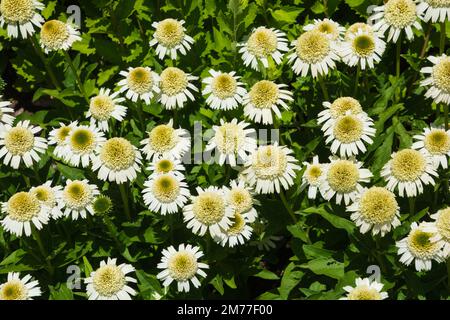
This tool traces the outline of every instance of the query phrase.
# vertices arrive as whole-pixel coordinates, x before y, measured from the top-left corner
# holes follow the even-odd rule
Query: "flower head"
[[[450,207],[446,207],[438,211],[430,217],[435,221],[426,225],[425,231],[430,232],[434,235],[430,239],[430,241],[435,242],[439,242],[443,249],[443,256],[446,260],[450,255]]]
[[[429,156],[432,158],[434,167],[437,168],[440,166],[445,169],[448,167],[448,161],[447,157],[450,156],[450,130],[445,131],[445,129],[441,128],[432,128],[425,128],[423,133],[419,135],[415,135],[413,138],[417,140],[412,146],[413,149],[424,151]]]
[[[82,125],[71,129],[67,138],[67,145],[65,148],[63,156],[65,161],[66,161],[73,166],[77,166],[88,167],[90,163],[94,161],[96,155],[99,151],[106,139],[103,132],[93,125],[89,126]]]
[[[35,26],[40,28],[44,20],[40,13],[37,11],[41,11],[46,7],[42,3],[35,0],[2,0],[0,3],[0,27],[3,27],[6,23],[8,36],[15,38],[19,38],[19,31],[23,39],[27,38],[35,33]]]
[[[63,50],[67,51],[71,47],[73,43],[77,41],[81,41],[80,33],[71,24],[67,23],[57,20],[49,20],[43,24],[40,33],[40,44],[46,54],[52,51]]]
[[[190,90],[198,93],[198,89],[192,83],[193,80],[197,80],[199,78],[187,73],[180,69],[175,67],[169,67],[162,71],[160,78],[160,84],[161,94],[158,100],[169,110],[179,108],[183,108],[185,103],[188,101],[188,97],[192,101],[196,100],[195,99]]]
[[[126,92],[125,97],[133,102],[137,102],[139,98],[147,104],[149,104],[155,93],[160,93],[159,84],[159,76],[153,71],[148,67],[139,67],[133,68],[129,66],[128,71],[121,71],[120,74],[125,78],[118,82],[118,86],[120,87],[119,93]]]
[[[42,205],[48,208],[50,216],[55,219],[63,216],[62,208],[65,206],[62,200],[62,186],[52,186],[52,181],[48,181],[43,184],[39,186],[30,188],[30,193],[35,196]]]
[[[8,272],[7,282],[0,285],[0,300],[31,300],[35,297],[39,297],[41,294],[41,290],[39,286],[39,282],[37,280],[31,281],[32,277],[31,275],[26,275],[20,279],[20,274],[15,272]]]
[[[308,199],[315,199],[317,195],[317,191],[318,191],[323,181],[324,177],[324,169],[323,165],[319,161],[318,156],[314,156],[312,163],[304,162],[302,163],[306,168],[303,174],[301,188],[303,191],[308,186]]]
[[[73,220],[77,220],[79,216],[86,218],[86,213],[88,212],[93,215],[95,212],[93,208],[93,204],[95,200],[96,196],[100,194],[96,185],[88,183],[88,180],[73,180],[68,179],[62,193],[62,199],[65,207],[64,214],[66,217],[71,215]]]
[[[239,81],[240,76],[236,76],[234,71],[227,73],[211,69],[208,73],[212,76],[206,78],[202,81],[205,85],[202,95],[207,96],[206,103],[213,109],[229,110],[237,108],[239,104],[242,104],[243,98],[247,92],[245,88],[243,88],[243,83]]]
[[[56,145],[53,152],[56,157],[61,158],[65,158],[67,153],[66,149],[68,145],[68,137],[73,129],[77,127],[78,123],[77,120],[66,125],[60,122],[58,128],[54,128],[50,131],[48,141],[48,145]]]
[[[347,286],[343,288],[348,294],[340,300],[385,300],[388,296],[387,292],[382,292],[383,284],[376,281],[372,281],[368,278],[356,278],[356,287]]]
[[[10,107],[11,103],[8,101],[1,101],[2,96],[0,94],[0,127],[5,124],[12,126],[13,122],[14,122],[15,118],[12,114],[14,113],[14,109]]]
[[[432,23],[438,22],[436,21],[443,22],[450,20],[450,0],[421,0],[417,7],[419,13],[423,16],[423,21],[428,22],[431,20]]]
[[[438,104],[442,102],[450,106],[450,56],[446,56],[445,54],[438,57],[434,56],[429,56],[428,60],[433,63],[433,67],[425,67],[421,69],[421,72],[427,75],[431,75],[421,82],[421,86],[425,86],[429,88],[425,94],[425,98],[432,98],[434,102]]]
[[[125,101],[125,98],[118,97],[119,92],[111,93],[110,89],[101,88],[98,95],[90,99],[89,109],[86,116],[90,118],[91,124],[99,127],[103,131],[107,132],[109,128],[108,121],[113,118],[120,122],[123,120],[126,115],[127,109],[126,107],[120,104]]]
[[[342,36],[345,31],[345,28],[339,25],[339,23],[327,18],[326,18],[322,20],[318,19],[314,19],[313,23],[307,25],[303,27],[303,30],[308,31],[309,31],[313,30],[318,31],[326,35],[333,41],[338,41],[342,39]]]

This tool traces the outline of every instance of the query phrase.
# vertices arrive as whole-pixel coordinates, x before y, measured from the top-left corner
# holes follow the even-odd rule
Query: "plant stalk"
[[[89,98],[86,93],[79,74],[78,75],[77,69],[76,69],[70,56],[67,51],[64,51],[64,53],[66,60],[74,75],[79,89],[81,94],[82,94],[86,101],[89,106],[90,102]]]
[[[44,54],[37,40],[36,35],[33,35],[33,36],[29,38],[32,46],[36,53],[39,57],[43,63],[46,70],[54,87],[58,90],[61,90],[61,86],[60,86],[56,77],[52,69],[48,63],[47,58]]]
[[[125,184],[123,183],[119,184],[118,184],[122,199],[126,216],[129,221],[132,221],[131,216],[128,199],[127,194],[127,192],[125,188]]]
[[[290,206],[285,196],[284,191],[281,190],[279,194],[280,194],[280,197],[283,203],[283,204],[290,215],[294,223],[297,223],[297,218],[296,220],[295,214],[293,210]]]

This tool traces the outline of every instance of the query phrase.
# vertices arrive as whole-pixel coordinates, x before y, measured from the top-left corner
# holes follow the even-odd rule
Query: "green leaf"
[[[93,270],[92,266],[91,265],[86,257],[87,256],[83,256],[84,270],[86,278],[87,277],[89,277]]]
[[[263,269],[258,273],[252,276],[268,280],[278,280],[279,278],[276,274],[266,269]]]
[[[301,267],[306,268],[318,275],[324,275],[336,279],[341,279],[344,275],[344,264],[335,260],[331,258],[318,258],[308,261],[307,265],[301,265]]]
[[[220,275],[216,275],[209,283],[213,285],[216,290],[222,295],[224,294],[224,290],[222,277]]]
[[[293,23],[295,22],[297,17],[304,9],[305,8],[291,7],[285,6],[287,7],[282,7],[282,9],[278,9],[271,12],[272,17],[278,21],[289,23]]]
[[[355,224],[349,220],[328,212],[323,208],[325,207],[312,207],[304,210],[305,213],[313,213],[318,214],[328,221],[329,222],[335,227],[339,229],[343,229],[347,231],[349,234],[353,233],[353,232],[355,228]]]

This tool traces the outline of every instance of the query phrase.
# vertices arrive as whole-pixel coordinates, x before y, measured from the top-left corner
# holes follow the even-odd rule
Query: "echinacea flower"
[[[280,109],[288,110],[289,108],[288,103],[293,101],[292,92],[286,89],[288,86],[284,84],[276,84],[275,82],[267,80],[261,80],[253,85],[249,92],[245,96],[243,101],[244,107],[244,115],[248,117],[251,120],[257,123],[268,124],[273,124],[273,120],[272,111],[278,118],[282,118]]]
[[[431,20],[432,23],[438,22],[436,21],[443,22],[450,20],[450,0],[421,0],[418,6],[418,11],[423,17],[423,21],[428,22]]]
[[[324,19],[314,19],[313,22],[303,27],[303,30],[307,31],[311,31],[313,30],[321,32],[325,34],[333,41],[337,41],[342,40],[342,36],[345,31],[345,28],[335,21],[334,21],[330,19],[326,18]]]
[[[450,207],[446,207],[438,211],[430,216],[434,221],[432,223],[428,223],[425,228],[425,231],[431,232],[434,235],[430,239],[431,242],[439,242],[442,247],[443,251],[443,255],[444,259],[449,258],[450,254]]]
[[[164,269],[159,273],[157,274],[157,278],[163,281],[163,286],[168,287],[173,281],[177,281],[177,288],[179,292],[190,292],[190,283],[192,283],[196,289],[201,286],[201,284],[197,276],[206,277],[206,272],[202,269],[208,269],[210,266],[197,260],[203,256],[203,253],[199,247],[188,244],[179,244],[178,250],[171,246],[164,250],[163,248],[161,261],[157,266],[158,269]]]
[[[96,196],[100,194],[96,185],[94,184],[89,184],[88,179],[80,180],[73,180],[68,179],[62,193],[62,198],[64,205],[64,214],[66,217],[71,216],[73,220],[77,220],[80,215],[84,220],[87,216],[87,213],[94,214],[93,205]]]
[[[92,171],[98,171],[98,178],[105,181],[114,181],[119,184],[123,183],[127,181],[132,181],[136,179],[137,173],[141,171],[142,157],[139,150],[126,139],[119,137],[113,137],[115,138],[108,139],[100,148],[97,155],[92,160]]]
[[[62,186],[52,186],[52,181],[48,181],[43,184],[39,186],[33,187],[30,189],[30,193],[36,197],[42,205],[48,208],[50,216],[54,219],[59,218],[63,216],[62,208],[65,206],[62,200]]]
[[[292,65],[294,73],[303,77],[307,76],[308,72],[311,72],[313,78],[327,75],[329,71],[336,67],[336,61],[340,60],[338,53],[338,45],[327,36],[329,35],[316,30],[312,30],[305,32],[292,42],[293,49],[291,54],[288,55],[288,60]]]
[[[136,279],[127,275],[130,273],[135,271],[134,267],[128,264],[124,264],[117,265],[117,259],[108,258],[107,261],[101,261],[99,268],[94,271],[92,271],[88,278],[84,279],[87,285],[86,290],[89,300],[131,300],[132,296],[136,295],[136,291],[127,284],[130,282],[137,283]]]
[[[56,145],[53,152],[54,155],[59,158],[63,158],[67,155],[66,150],[68,143],[67,138],[70,134],[72,130],[76,128],[78,124],[78,121],[74,121],[66,125],[60,122],[58,128],[54,128],[50,131],[48,141],[48,145]]]
[[[256,219],[258,217],[258,213],[254,207],[255,204],[259,204],[259,202],[254,196],[254,191],[242,180],[232,180],[230,183],[230,188],[224,187],[226,203],[235,213],[239,213],[245,215],[245,219],[249,221],[247,222],[253,223]]]
[[[155,33],[153,34],[153,38],[150,42],[150,46],[154,46],[157,45],[156,49],[156,53],[159,59],[163,59],[167,54],[174,61],[177,57],[177,51],[184,55],[191,49],[191,45],[194,43],[194,39],[185,33],[187,29],[182,25],[186,22],[183,20],[180,21],[170,18],[157,22],[153,22],[152,27],[156,29]]]
[[[251,238],[253,229],[250,225],[250,222],[247,214],[235,212],[233,218],[231,219],[232,223],[227,229],[221,229],[221,235],[215,238],[215,241],[220,244],[224,247],[228,245],[230,247],[234,247],[237,245],[242,245]]]
[[[1,204],[1,211],[5,215],[1,223],[5,230],[19,237],[25,234],[25,236],[30,236],[32,232],[32,224],[38,230],[42,229],[44,224],[47,224],[49,220],[49,209],[41,203],[36,196],[29,192],[17,192],[7,200],[8,201]]]
[[[38,162],[41,158],[39,154],[44,154],[47,148],[47,143],[46,139],[34,135],[41,131],[41,128],[37,126],[32,126],[28,120],[20,121],[13,127],[6,123],[0,131],[0,159],[3,159],[3,163],[10,166],[15,169],[18,169],[21,162],[23,161],[26,167],[31,167],[33,163]]]
[[[361,30],[365,33],[367,33],[371,35],[375,34],[375,33],[372,26],[368,24],[362,22],[358,22],[353,24],[348,27],[345,33],[344,39],[345,41],[349,41],[350,40],[350,36],[355,34],[360,30]]]
[[[32,280],[32,276],[28,274],[21,278],[19,272],[9,272],[7,278],[7,282],[0,285],[0,300],[33,300],[33,298],[41,296],[41,291],[38,280],[29,281]]]
[[[440,166],[446,170],[448,166],[448,158],[450,155],[450,130],[446,130],[443,128],[426,127],[421,135],[414,135],[413,138],[418,141],[413,143],[412,148],[413,149],[424,151],[426,153],[432,158],[435,169]]]
[[[261,146],[253,151],[245,165],[246,169],[242,172],[247,176],[247,179],[251,186],[254,186],[256,192],[261,194],[280,193],[282,189],[286,190],[295,183],[293,179],[296,177],[295,169],[299,171],[300,167],[297,163],[297,160],[291,155],[293,151],[284,146],[275,145]]]
[[[183,177],[184,179],[184,174],[185,168],[179,159],[169,156],[164,157],[160,156],[161,157],[154,157],[152,161],[147,169],[152,172],[150,176],[151,177],[157,176],[161,174],[165,174],[170,173],[179,178]]]
[[[439,263],[443,261],[442,242],[433,242],[431,239],[436,236],[434,233],[426,231],[430,227],[426,226],[430,223],[423,222],[418,225],[415,221],[411,225],[411,230],[407,237],[404,238],[396,243],[398,250],[398,255],[401,255],[400,260],[403,263],[408,266],[414,261],[416,271],[426,271],[431,270],[433,260]]]
[[[260,68],[258,62],[261,62],[265,69],[269,67],[268,59],[271,58],[277,66],[282,61],[283,53],[289,50],[287,44],[286,34],[279,30],[272,28],[267,28],[262,26],[253,30],[247,41],[238,45],[241,47],[238,53],[242,53],[242,57],[245,66],[251,66],[252,69],[259,71]]]
[[[7,26],[7,30],[8,36],[15,38],[19,38],[19,31],[23,39],[27,38],[35,33],[35,26],[40,28],[44,20],[44,19],[38,11],[42,11],[45,7],[45,5],[38,1],[34,0],[2,0],[0,3],[0,27]]]
[[[90,104],[89,109],[86,116],[90,118],[91,125],[94,125],[98,127],[103,131],[107,132],[109,128],[108,121],[113,118],[120,122],[123,120],[127,112],[127,108],[120,104],[125,101],[125,98],[119,97],[119,92],[111,93],[111,90],[109,89],[100,88],[99,94],[94,97],[90,98]]]
[[[71,130],[67,138],[67,144],[63,153],[63,159],[71,165],[76,167],[81,165],[84,168],[89,166],[91,162],[95,159],[95,155],[99,152],[100,148],[106,139],[103,132],[93,125],[89,126],[84,125],[80,125]]]
[[[76,29],[73,25],[57,20],[49,20],[43,24],[40,33],[40,44],[45,53],[49,54],[48,53],[52,51],[62,50],[66,51],[70,49],[73,43],[77,41],[81,41],[80,33]]]
[[[422,193],[423,193],[423,185],[435,184],[433,176],[439,177],[434,168],[432,159],[423,152],[412,149],[403,149],[403,150],[393,153],[390,160],[384,166],[381,172],[381,176],[387,181],[387,189],[393,191],[397,188],[400,196],[414,197]]]
[[[331,102],[326,101],[321,104],[326,108],[318,114],[318,118],[317,122],[320,124],[324,123],[322,129],[322,130],[326,130],[330,127],[334,125],[337,119],[343,116],[351,114],[352,115],[357,115],[362,114],[368,116],[363,110],[359,101],[351,97],[340,97]]]
[[[12,126],[13,122],[14,122],[15,118],[12,114],[14,113],[14,109],[10,107],[8,107],[12,104],[8,101],[1,101],[2,97],[0,94],[0,127],[5,124]]]
[[[427,59],[434,65],[431,67],[423,67],[420,72],[430,76],[420,82],[421,86],[429,87],[425,95],[426,98],[432,98],[435,103],[444,103],[450,106],[450,57],[444,54],[440,56],[429,56]]]
[[[393,193],[385,188],[375,186],[368,189],[366,188],[357,195],[353,203],[349,206],[347,206],[347,211],[351,212],[351,218],[360,229],[360,233],[365,233],[372,229],[372,235],[380,234],[382,237],[393,228],[400,226],[400,208]]]
[[[118,86],[120,87],[119,92],[121,93],[126,92],[125,97],[133,102],[137,102],[139,99],[144,100],[146,104],[150,104],[151,99],[154,97],[155,93],[160,93],[159,84],[159,76],[153,71],[148,67],[138,67],[134,68],[130,67],[129,66],[128,71],[121,71],[120,74],[125,78],[118,82]]]
[[[372,281],[368,278],[357,278],[355,282],[356,286],[355,287],[347,286],[343,288],[348,294],[344,297],[339,300],[383,300],[389,297],[388,296],[387,292],[382,292],[383,284],[378,282],[374,280]]]
[[[308,199],[315,199],[317,195],[317,191],[318,191],[323,181],[324,177],[324,170],[323,165],[319,161],[319,157],[314,155],[312,163],[304,162],[302,163],[306,168],[303,174],[302,183],[299,189],[303,190],[308,186]]]
[[[206,97],[206,102],[213,110],[230,110],[235,109],[243,102],[243,98],[247,92],[243,85],[243,83],[239,81],[240,76],[236,76],[234,71],[227,73],[211,69],[208,73],[212,76],[205,78],[202,82],[206,85],[202,93]]]
[[[257,147],[256,134],[254,129],[247,128],[250,124],[243,121],[239,122],[235,117],[231,122],[226,122],[221,119],[220,122],[220,126],[213,126],[214,135],[207,144],[205,151],[218,150],[218,162],[221,166],[226,162],[235,167],[237,163],[241,163],[246,161],[249,153],[253,151]]]
[[[197,77],[187,73],[180,69],[175,67],[169,67],[164,69],[160,75],[160,87],[161,93],[159,97],[159,101],[163,104],[166,109],[170,110],[178,108],[181,109],[188,100],[188,97],[191,101],[195,101],[194,97],[190,90],[198,93],[198,88],[193,85],[191,81],[199,79]]]

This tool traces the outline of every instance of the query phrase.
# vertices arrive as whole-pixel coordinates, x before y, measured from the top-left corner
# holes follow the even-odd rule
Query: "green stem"
[[[411,197],[409,197],[408,199],[409,205],[410,213],[412,216],[415,212],[415,198]]]
[[[127,192],[125,188],[125,184],[123,183],[118,185],[121,195],[124,207],[125,213],[127,217],[128,220],[131,221],[131,216],[128,199],[127,194]]]
[[[322,76],[320,75],[319,74],[318,79],[319,83],[321,87],[324,98],[327,101],[329,101],[329,96],[328,91],[326,87],[325,83]]]
[[[357,69],[355,80],[353,93],[353,97],[357,98],[356,97],[356,96],[358,89],[359,81],[361,70],[360,64],[358,62]]]
[[[397,41],[396,52],[396,77],[399,78],[400,76],[400,68],[401,50],[401,42],[402,38],[401,35],[400,35]]]
[[[445,50],[446,36],[446,24],[445,19],[443,23],[442,21],[440,24],[440,55],[444,54]]]
[[[104,218],[104,222],[108,230],[116,245],[117,250],[120,252],[122,252],[122,245],[120,241],[118,239],[116,235],[116,231],[114,226],[110,218],[106,215],[102,218]]]
[[[294,212],[290,206],[285,196],[284,191],[281,190],[280,193],[280,197],[283,203],[283,204],[290,215],[294,223],[297,223],[297,220]]]
[[[46,70],[54,87],[58,90],[61,90],[61,86],[60,86],[56,77],[52,69],[48,63],[47,59],[43,52],[42,51],[40,46],[37,40],[36,35],[33,35],[30,39],[32,46],[36,53],[40,58],[43,63]]]
[[[79,74],[78,75],[77,69],[76,69],[70,56],[67,51],[64,51],[64,53],[66,60],[74,75],[79,89],[81,94],[82,94],[86,101],[89,106],[90,102],[89,98],[86,93]]]
[[[46,262],[47,266],[47,270],[51,276],[53,276],[54,270],[54,269],[49,260],[50,257],[49,256],[44,246],[38,230],[35,230],[37,229],[33,227],[32,230],[32,234],[38,245],[40,251],[43,258]]]
[[[444,122],[445,130],[449,130],[449,108],[448,104],[445,104],[443,105],[444,109]]]
[[[376,250],[375,257],[380,266],[381,269],[383,273],[385,273],[387,272],[387,268],[385,263],[383,259],[383,254],[379,251],[381,251],[381,247],[379,242],[379,238],[378,237],[374,237],[375,242],[376,246]]]
[[[146,103],[142,100],[140,100],[140,103],[136,104],[137,114],[138,112],[138,118],[141,125],[141,129],[144,135],[145,135],[145,133],[146,125],[144,121],[143,110],[143,104]]]

